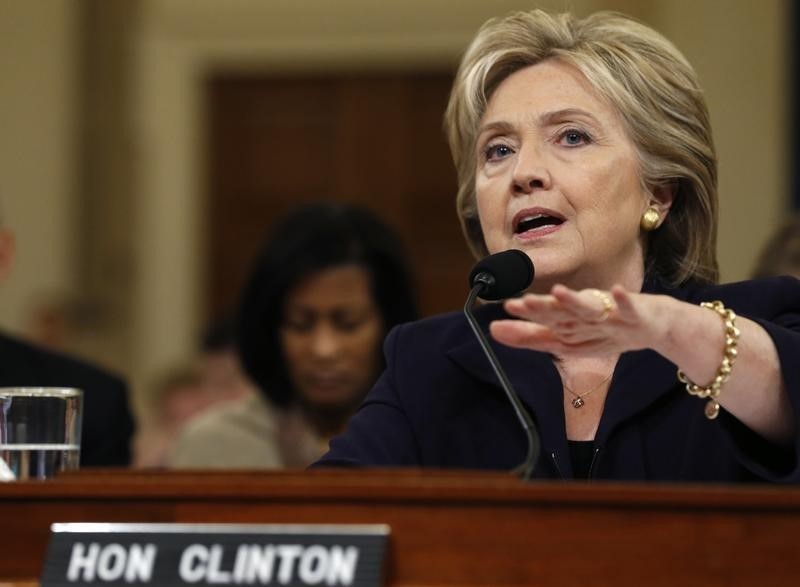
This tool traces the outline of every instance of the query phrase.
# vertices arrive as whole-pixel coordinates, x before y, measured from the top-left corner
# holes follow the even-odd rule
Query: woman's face
[[[287,292],[280,334],[281,344],[290,380],[307,405],[320,408],[335,408],[358,402],[371,386],[378,374],[381,364],[380,352],[384,328],[380,313],[372,298],[369,275],[363,268],[355,265],[345,265],[320,271],[301,281]]]
[[[486,244],[490,254],[514,247],[525,251],[535,263],[536,277],[533,290],[546,291],[556,282],[574,287],[608,287],[616,282],[637,289],[641,284],[644,268],[644,243],[639,226],[641,216],[648,204],[649,196],[641,186],[635,149],[614,109],[596,93],[578,70],[557,60],[548,60],[516,72],[502,82],[492,96],[480,124],[476,150],[476,190],[478,211]]]

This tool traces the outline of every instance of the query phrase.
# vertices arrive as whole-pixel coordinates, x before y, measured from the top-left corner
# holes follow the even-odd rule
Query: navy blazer
[[[463,314],[451,313],[395,327],[385,341],[386,369],[342,435],[332,440],[329,451],[317,465],[438,467],[511,470],[524,460],[527,449],[526,436]],[[676,376],[676,366],[650,349],[623,353],[614,371],[594,443],[594,457],[589,476],[595,479],[680,481],[798,481],[797,446],[775,447],[747,428],[723,409],[715,421],[704,416],[704,400],[689,395]],[[644,292],[668,295],[692,303],[719,299],[738,314],[760,322],[774,342],[797,421],[800,406],[800,281],[789,277],[720,285],[691,285],[673,290],[652,279],[644,285]],[[511,348],[492,341],[492,346],[521,399],[533,416],[541,438],[542,452],[533,475],[537,478],[573,478],[565,427],[562,382],[551,357],[545,353]],[[480,307],[475,313],[484,330],[492,320],[507,317],[500,304]]]
[[[36,346],[0,333],[0,386],[74,387],[83,390],[83,407],[80,466],[125,466],[131,463],[131,442],[134,431],[134,423],[128,400],[127,387],[121,379],[80,360]]]

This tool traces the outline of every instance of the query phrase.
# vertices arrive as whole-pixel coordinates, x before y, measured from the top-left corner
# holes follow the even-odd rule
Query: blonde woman
[[[457,208],[469,246],[478,257],[512,248],[524,251],[536,265],[536,280],[523,296],[479,309],[478,318],[494,339],[495,351],[539,428],[542,449],[534,477],[707,481],[797,480],[797,403],[800,398],[800,288],[793,278],[716,285],[717,168],[707,109],[695,72],[679,51],[659,33],[622,15],[602,12],[582,20],[535,10],[488,21],[465,52],[444,118],[459,179]],[[334,440],[322,464],[339,464],[509,469],[523,461],[527,441],[463,316],[454,314],[395,328],[386,345],[387,369],[342,437]]]

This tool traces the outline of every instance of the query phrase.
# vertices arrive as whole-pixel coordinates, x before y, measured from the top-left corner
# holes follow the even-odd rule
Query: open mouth
[[[563,223],[565,219],[545,213],[536,213],[534,214],[522,214],[515,218],[514,225],[514,230],[515,234],[521,234],[526,232],[559,226]]]

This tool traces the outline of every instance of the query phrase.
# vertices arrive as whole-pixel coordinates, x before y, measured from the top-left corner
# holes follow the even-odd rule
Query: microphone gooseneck
[[[477,297],[489,300],[496,300],[511,296],[527,288],[533,280],[534,272],[533,264],[524,252],[516,250],[508,250],[488,257],[476,264],[470,275],[471,290],[464,307],[464,313],[470,326],[513,408],[526,434],[528,442],[528,453],[523,463],[514,469],[523,480],[529,480],[540,455],[540,440],[535,424],[513,387],[489,343],[488,339],[478,323],[472,311]]]

